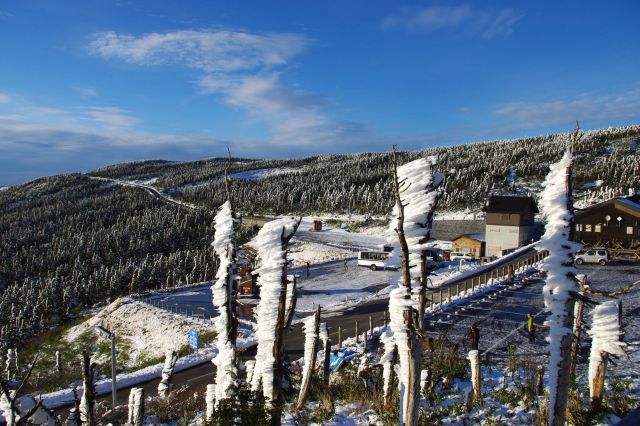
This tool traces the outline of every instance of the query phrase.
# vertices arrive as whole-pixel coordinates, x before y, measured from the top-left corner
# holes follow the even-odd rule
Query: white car
[[[575,259],[575,263],[579,265],[586,263],[595,263],[599,264],[603,266],[610,262],[610,258],[609,253],[606,248],[595,248],[593,249],[589,249],[583,252],[576,254]]]
[[[475,259],[474,258],[471,254],[467,253],[459,252],[450,252],[450,260],[453,261],[463,259],[461,260],[468,261],[472,261]]]

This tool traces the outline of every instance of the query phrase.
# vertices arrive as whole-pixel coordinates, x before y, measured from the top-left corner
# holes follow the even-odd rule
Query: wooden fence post
[[[342,338],[341,334],[342,330],[341,326],[338,326],[338,348],[341,348],[342,346]]]
[[[359,323],[357,319],[355,322],[355,334],[356,344],[359,344]]]
[[[372,317],[370,314],[369,319],[369,331],[370,335],[372,334],[373,330],[373,324]]]

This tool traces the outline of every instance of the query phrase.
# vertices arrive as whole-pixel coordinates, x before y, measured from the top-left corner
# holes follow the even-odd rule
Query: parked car
[[[594,248],[581,252],[577,253],[575,257],[575,263],[579,265],[584,263],[588,263],[599,264],[603,266],[610,262],[610,256],[608,250],[605,248]]]
[[[473,261],[474,257],[469,253],[457,252],[450,252],[450,260],[453,261],[463,259],[461,260],[468,261]]]

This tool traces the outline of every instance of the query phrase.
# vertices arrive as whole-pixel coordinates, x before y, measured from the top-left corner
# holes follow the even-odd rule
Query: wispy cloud
[[[495,115],[506,120],[514,130],[546,128],[563,124],[572,123],[576,120],[585,121],[600,124],[605,124],[621,120],[640,119],[640,89],[633,89],[622,93],[605,95],[583,94],[572,99],[560,99],[537,102],[524,102],[520,101],[503,104],[496,108]]]
[[[479,34],[486,39],[497,37],[505,37],[511,35],[515,26],[523,15],[510,8],[498,9],[480,9],[467,4],[462,4],[455,6],[431,6],[419,8],[413,7],[404,8],[397,14],[386,17],[382,23],[382,29],[402,29],[410,31],[423,32],[435,31],[445,29],[459,29]]]
[[[352,126],[330,120],[324,111],[326,103],[323,95],[308,92],[284,83],[281,77],[287,67],[309,44],[308,38],[300,34],[280,33],[257,34],[223,29],[212,29],[143,34],[139,36],[109,32],[94,35],[89,47],[92,53],[105,58],[120,59],[130,63],[145,66],[155,66],[165,64],[178,64],[200,72],[197,82],[201,94],[221,93],[224,102],[229,106],[246,112],[251,119],[266,123],[271,128],[268,142],[278,145],[306,145],[320,142],[327,145],[337,144],[336,135]]]
[[[81,97],[86,98],[91,98],[96,97],[98,96],[98,92],[94,88],[86,87],[75,86],[71,88]]]
[[[14,17],[14,15],[8,11],[0,10],[0,18],[10,18]]]
[[[9,95],[2,93],[0,93],[0,103],[6,103],[10,102],[11,98]]]
[[[94,53],[107,58],[119,58],[131,63],[143,65],[156,65],[166,63],[177,63],[212,74],[220,73],[224,74],[281,65],[302,51],[307,43],[306,37],[295,34],[253,34],[245,32],[224,30],[187,30],[163,33],[150,33],[139,36],[109,32],[95,34],[89,46],[90,50]]]
[[[139,119],[130,115],[127,111],[120,108],[114,107],[91,106],[87,107],[80,107],[76,108],[81,119],[90,120],[105,126],[115,128],[129,127],[138,123]]]

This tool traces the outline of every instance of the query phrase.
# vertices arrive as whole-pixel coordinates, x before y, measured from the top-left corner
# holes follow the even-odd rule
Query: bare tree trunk
[[[406,356],[408,360],[406,366],[408,373],[406,388],[401,394],[404,398],[401,402],[401,415],[405,425],[418,425],[418,419],[419,392],[421,365],[421,330],[415,328],[416,320],[413,308],[409,306],[404,309],[403,314],[407,343],[407,354],[400,354],[400,358]],[[396,151],[394,145],[393,156],[393,186],[395,195],[397,212],[397,225],[396,229],[402,254],[401,269],[402,283],[405,288],[405,298],[410,300],[411,290],[411,282],[409,258],[409,250],[404,230],[404,207],[400,193],[400,184],[397,171],[398,167]]]
[[[577,364],[577,359],[578,353],[580,346],[580,342],[583,326],[583,318],[584,304],[583,300],[579,299],[575,303],[574,321],[573,332],[573,338],[571,350],[570,365],[570,376],[571,380],[575,380],[575,371]]]
[[[536,388],[536,395],[539,396],[543,395],[544,391],[544,370],[545,370],[543,365],[538,365],[537,369]]]
[[[570,382],[570,360],[573,334],[569,333],[563,335],[561,341],[560,354],[560,358],[557,375],[555,404],[551,408],[554,415],[551,426],[564,426],[565,422],[567,402]],[[570,296],[565,303],[565,314],[564,327],[570,330],[573,325],[573,317],[572,313],[574,309],[574,304],[575,300]]]
[[[95,389],[95,364],[91,363],[90,356],[87,351],[83,351],[83,393],[80,404],[80,420],[83,425],[92,426],[96,425],[95,414],[95,400],[96,396]]]
[[[290,282],[287,287],[286,293],[287,293],[286,305],[285,316],[285,328],[289,329],[291,326],[297,302],[297,278],[294,276],[293,282]]]
[[[329,385],[330,373],[330,368],[331,344],[331,340],[329,336],[329,331],[325,322],[320,326],[324,327],[324,333],[320,333],[326,337],[323,342],[324,348],[323,373],[323,378],[325,385]]]
[[[298,410],[303,406],[309,387],[310,383],[315,367],[317,356],[319,336],[319,327],[321,311],[320,305],[318,305],[313,319],[310,318],[305,324],[305,346],[304,361],[305,361],[302,381],[297,403],[296,406]]]
[[[129,397],[128,414],[128,424],[134,426],[142,426],[144,423],[144,389],[135,387],[131,389]]]
[[[597,368],[596,376],[593,385],[593,394],[591,398],[591,408],[592,412],[596,413],[602,410],[602,403],[604,391],[604,387],[606,375],[607,364],[608,360],[608,354],[605,352],[601,352],[601,361]]]

